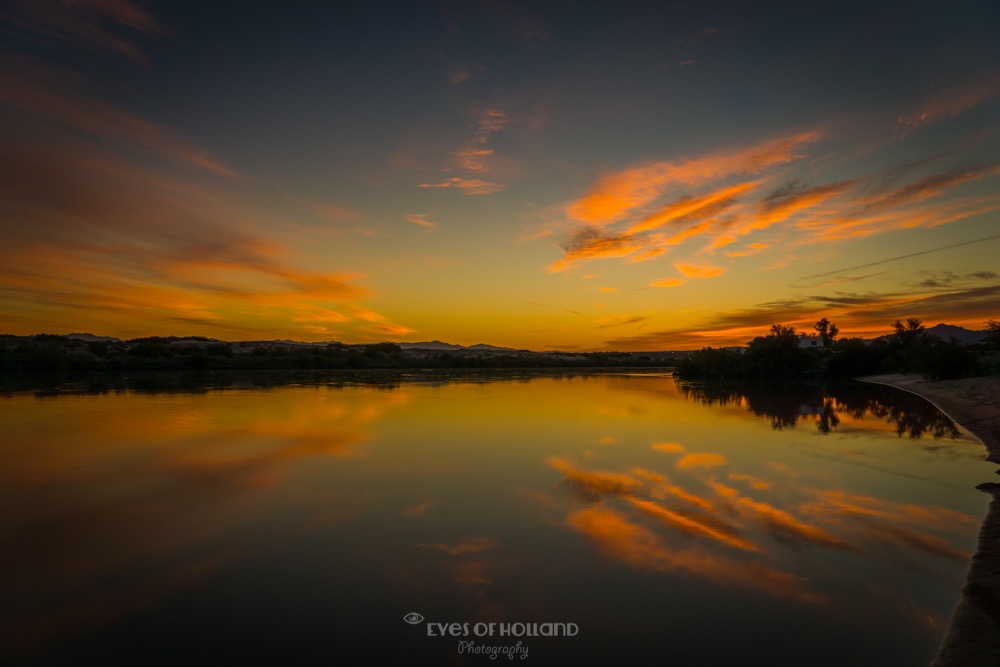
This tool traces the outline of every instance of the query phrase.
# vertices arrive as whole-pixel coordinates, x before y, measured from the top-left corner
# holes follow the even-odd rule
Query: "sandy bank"
[[[1000,664],[1000,483],[986,482],[976,487],[993,496],[981,528],[977,550],[972,559],[961,599],[955,610],[947,632],[930,667],[995,667]],[[865,377],[859,380],[893,386],[919,395],[927,399],[983,442],[987,449],[987,460],[1000,463],[1000,376],[931,382],[914,375],[891,374]]]

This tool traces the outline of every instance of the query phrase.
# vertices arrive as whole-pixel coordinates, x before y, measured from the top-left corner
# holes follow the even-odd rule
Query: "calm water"
[[[468,649],[506,648],[523,664],[822,665],[924,665],[930,661],[956,604],[988,498],[972,487],[993,477],[982,448],[923,400],[888,388],[868,385],[778,392],[748,387],[685,387],[664,374],[453,378],[442,374],[387,383],[331,382],[170,392],[153,387],[96,393],[10,391],[0,401],[0,662],[83,664],[498,664]],[[549,636],[500,636],[532,623]]]

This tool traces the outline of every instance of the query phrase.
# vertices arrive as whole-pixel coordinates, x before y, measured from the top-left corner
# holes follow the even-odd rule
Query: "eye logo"
[[[420,624],[424,619],[424,617],[418,613],[412,612],[403,617],[403,620],[412,625]]]

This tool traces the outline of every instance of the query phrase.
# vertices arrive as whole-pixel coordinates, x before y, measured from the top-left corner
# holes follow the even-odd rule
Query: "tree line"
[[[801,335],[792,327],[774,323],[768,334],[754,338],[744,350],[725,348],[705,348],[677,361],[676,375],[687,378],[844,378],[893,372],[918,373],[929,379],[944,379],[982,375],[1000,371],[1000,364],[991,360],[990,349],[1000,349],[1000,321],[991,319],[986,324],[987,334],[982,344],[966,345],[956,340],[943,340],[929,333],[918,317],[894,322],[886,336],[870,341],[859,338],[839,339],[839,327],[824,317],[812,327],[823,344],[814,348],[802,348]]]
[[[215,370],[276,370],[478,368],[488,369],[531,368],[650,367],[672,365],[672,361],[620,352],[593,352],[568,355],[537,353],[492,354],[479,356],[449,352],[412,355],[395,343],[385,342],[363,345],[348,345],[337,342],[319,345],[300,345],[233,343],[198,337],[146,337],[123,341],[86,341],[55,334],[40,334],[33,336],[0,336],[0,372],[176,370],[204,371]]]

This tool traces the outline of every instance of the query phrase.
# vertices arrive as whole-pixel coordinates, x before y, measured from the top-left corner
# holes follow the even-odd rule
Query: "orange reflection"
[[[4,517],[3,532],[10,540],[0,557],[6,575],[0,577],[0,587],[26,602],[19,620],[3,628],[0,642],[29,651],[71,633],[92,631],[147,608],[154,608],[241,553],[223,545],[253,529],[251,523],[269,519],[246,509],[265,494],[272,504],[302,491],[279,484],[298,459],[359,455],[374,420],[409,399],[404,392],[379,390],[342,391],[324,388],[313,390],[234,391],[199,394],[74,396],[45,401],[24,394],[4,399],[3,409],[23,415],[5,432],[0,454],[0,486],[16,490],[24,505]],[[328,489],[301,523],[311,529],[355,518],[358,509]]]
[[[652,502],[629,497],[631,503],[648,514],[662,521],[672,528],[688,534],[701,536],[710,538],[730,547],[750,551],[758,551],[757,547],[735,534],[735,529],[730,527],[732,532],[725,532],[677,512],[671,511]]]
[[[603,495],[615,495],[628,496],[640,493],[644,490],[645,486],[627,474],[585,471],[574,469],[566,460],[551,456],[548,460],[549,465],[564,474],[568,482],[587,496],[599,497]]]
[[[593,541],[603,552],[633,567],[663,572],[683,571],[706,577],[723,584],[750,586],[777,595],[814,603],[822,601],[822,597],[806,589],[802,578],[790,573],[773,569],[755,561],[746,562],[734,560],[698,550],[675,551],[668,548],[661,538],[650,530],[631,522],[622,514],[604,507],[596,506],[574,512],[567,519],[567,523]]]
[[[688,470],[696,468],[711,468],[728,464],[726,458],[720,454],[709,452],[685,454],[676,464],[677,470]]]

